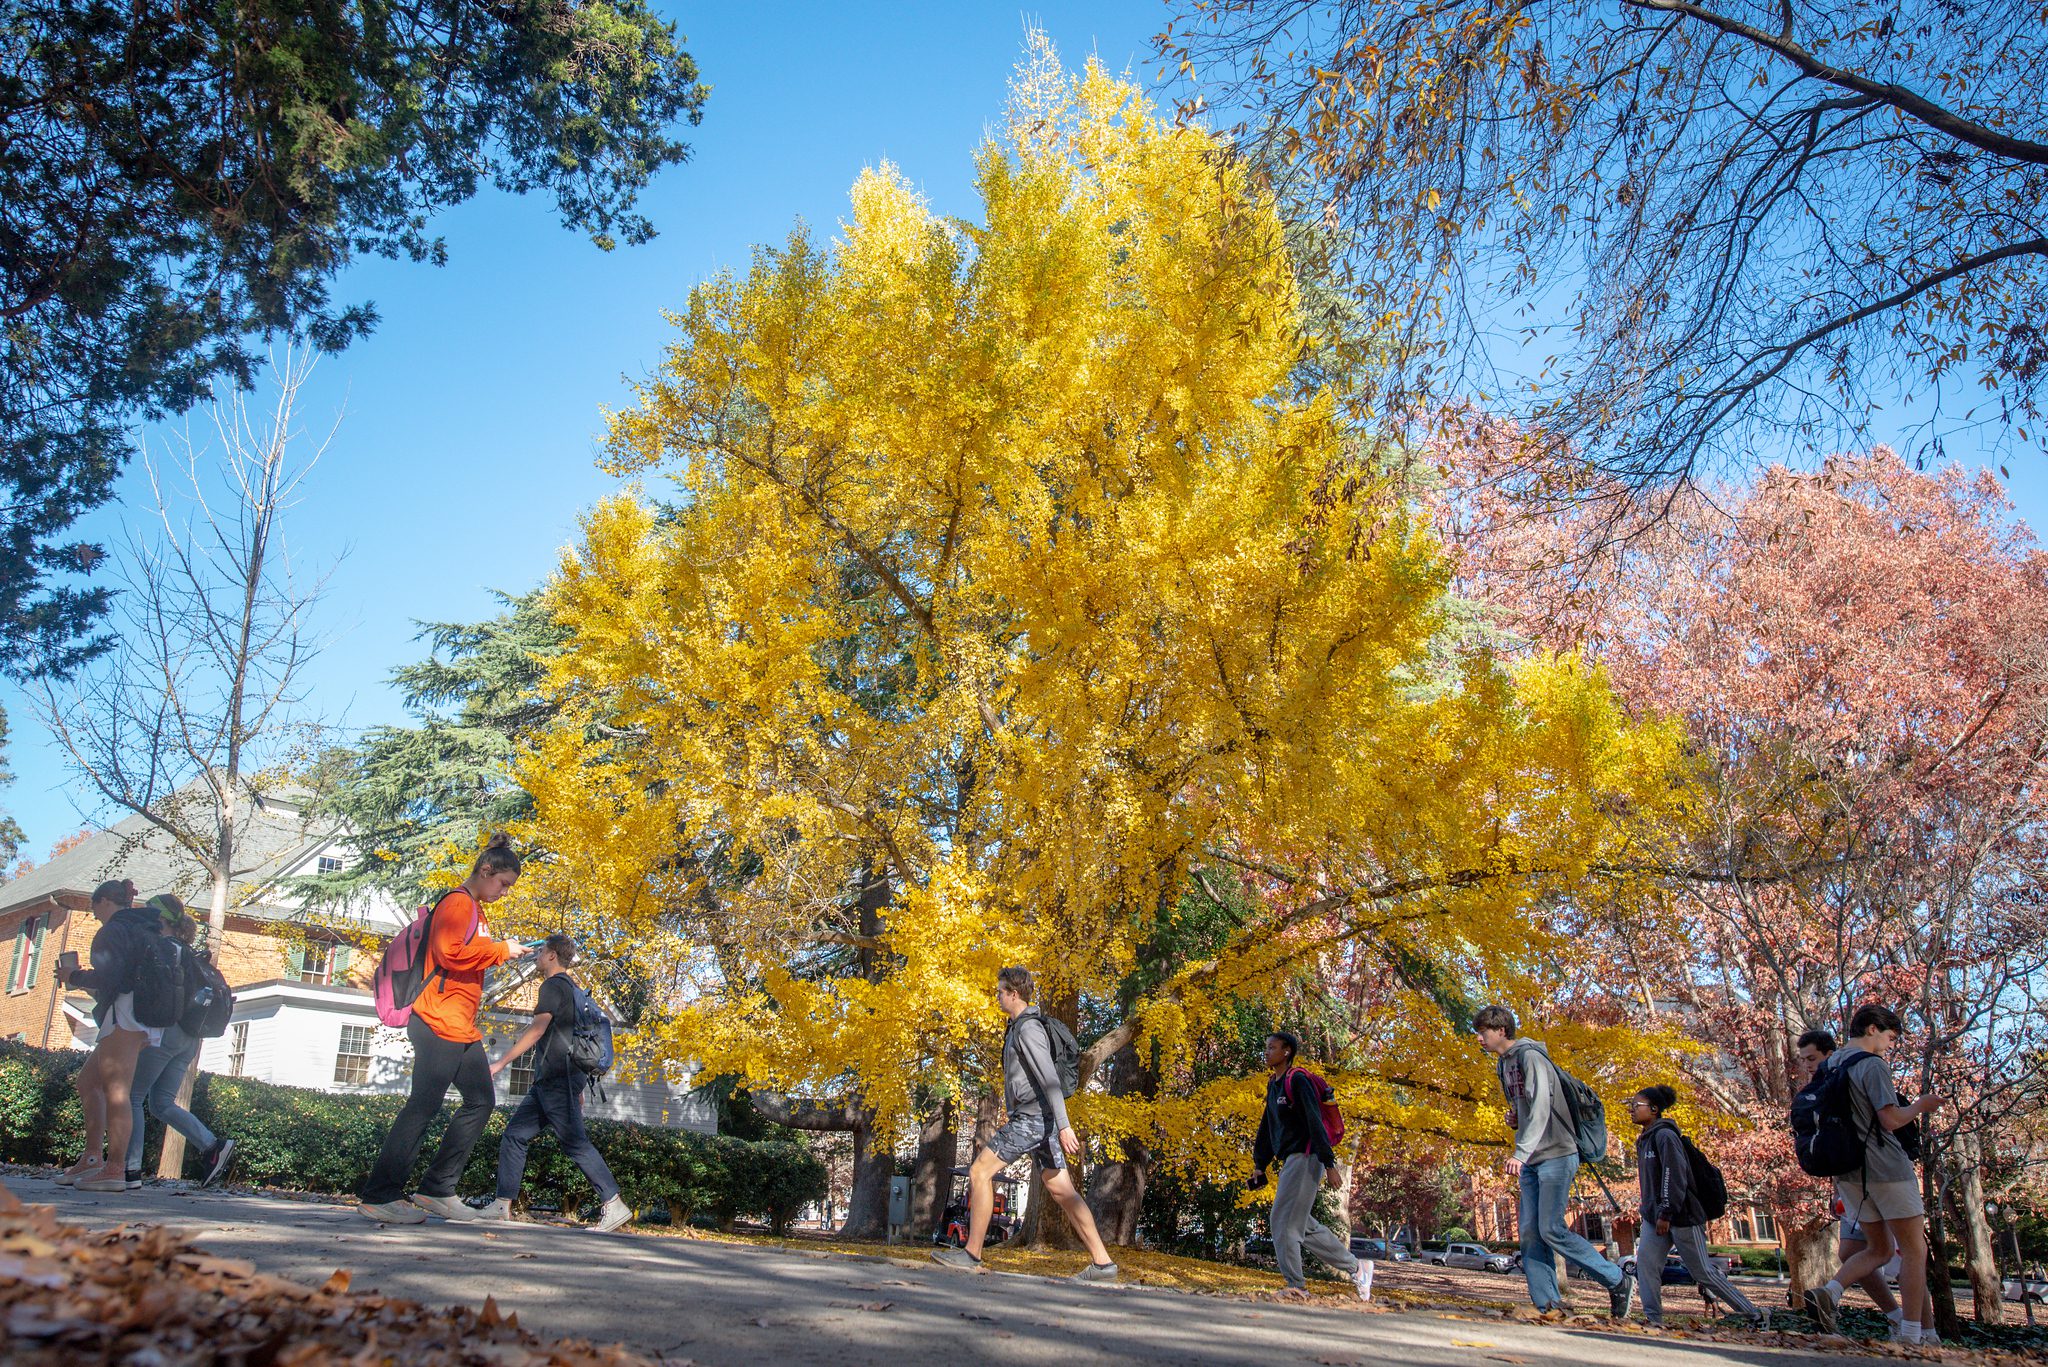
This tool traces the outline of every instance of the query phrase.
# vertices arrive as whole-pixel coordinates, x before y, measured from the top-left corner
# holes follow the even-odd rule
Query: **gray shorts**
[[[1012,1115],[991,1137],[989,1145],[1007,1165],[1029,1155],[1041,1171],[1057,1171],[1065,1169],[1066,1161],[1055,1137],[1050,1132],[1049,1119],[1043,1112],[1030,1111]]]
[[[1837,1180],[1837,1191],[1848,1214],[1863,1228],[1888,1220],[1900,1220],[1924,1215],[1925,1211],[1920,1184],[1915,1181],[1867,1182],[1859,1175]]]

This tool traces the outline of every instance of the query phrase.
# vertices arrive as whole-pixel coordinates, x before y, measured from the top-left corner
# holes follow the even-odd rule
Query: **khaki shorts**
[[[1925,1215],[1920,1183],[1911,1181],[1889,1182],[1866,1182],[1859,1176],[1838,1180],[1837,1191],[1847,1211],[1860,1225],[1868,1227],[1887,1220],[1901,1220]]]

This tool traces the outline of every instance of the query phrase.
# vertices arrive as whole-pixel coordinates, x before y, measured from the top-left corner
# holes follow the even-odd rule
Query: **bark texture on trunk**
[[[1974,1316],[1979,1324],[2001,1324],[2004,1320],[2002,1280],[1998,1270],[1993,1235],[1986,1212],[1978,1138],[1958,1139],[1953,1147],[1950,1190],[1954,1197],[1964,1249],[1965,1266],[1972,1290]]]
[[[1794,1212],[1780,1209],[1773,1212],[1778,1228],[1784,1232],[1785,1253],[1790,1281],[1790,1298],[1795,1304],[1805,1291],[1825,1284],[1836,1270],[1839,1224],[1832,1221],[1818,1225],[1800,1225]]]
[[[1148,1146],[1134,1137],[1119,1142],[1116,1157],[1099,1164],[1087,1189],[1087,1200],[1103,1241],[1111,1246],[1132,1246],[1138,1242],[1138,1229],[1155,1159]],[[1135,1047],[1127,1044],[1107,1060],[1105,1077],[1110,1095],[1156,1097],[1158,1077],[1142,1063]]]
[[[749,1093],[755,1108],[771,1122],[810,1132],[849,1132],[853,1141],[852,1174],[847,1215],[837,1235],[847,1239],[880,1239],[887,1235],[890,1178],[894,1176],[895,1159],[886,1134],[876,1131],[872,1109],[845,1101],[825,1102],[795,1099],[772,1093]]]
[[[944,1216],[954,1185],[952,1170],[958,1163],[958,1143],[957,1110],[952,1098],[945,1098],[925,1119],[920,1128],[918,1151],[912,1178],[910,1227],[913,1234],[921,1237],[936,1233],[943,1227]]]
[[[1936,1148],[1930,1135],[1925,1141],[1926,1154],[1922,1172],[1923,1199],[1927,1215],[1926,1221],[1929,1263],[1928,1290],[1933,1306],[1936,1325],[1943,1338],[1953,1340],[1960,1335],[1960,1317],[1956,1306],[1953,1284],[1947,1272],[1952,1250],[1951,1229],[1940,1174],[1949,1157],[1945,1147]],[[1906,1306],[1908,1317],[1912,1317],[1914,1307]]]

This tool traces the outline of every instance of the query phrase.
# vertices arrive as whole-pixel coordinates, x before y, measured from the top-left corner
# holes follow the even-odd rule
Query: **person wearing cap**
[[[131,1189],[141,1187],[145,1132],[145,1101],[149,1112],[182,1135],[199,1159],[201,1188],[212,1186],[229,1170],[236,1147],[236,1140],[219,1138],[179,1101],[179,1093],[203,1042],[176,1025],[164,1028],[160,1042],[145,1046],[138,1058],[131,1090],[132,1128],[125,1161],[125,1185]],[[144,905],[157,913],[162,932],[183,947],[185,954],[196,955],[197,924],[178,897],[163,892]]]

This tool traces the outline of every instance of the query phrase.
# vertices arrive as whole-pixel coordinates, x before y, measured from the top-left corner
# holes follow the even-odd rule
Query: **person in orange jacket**
[[[358,1191],[361,1215],[385,1223],[420,1224],[430,1212],[446,1220],[473,1220],[477,1214],[455,1195],[455,1185],[495,1103],[493,1076],[477,1022],[485,974],[490,968],[532,953],[532,946],[490,937],[481,909],[505,896],[517,881],[522,862],[504,833],[494,835],[476,861],[469,877],[435,904],[428,942],[430,971],[405,1026],[415,1055],[410,1095],[386,1137],[376,1163]],[[415,1195],[407,1202],[404,1192],[426,1127],[439,1115],[451,1085],[462,1100]]]

